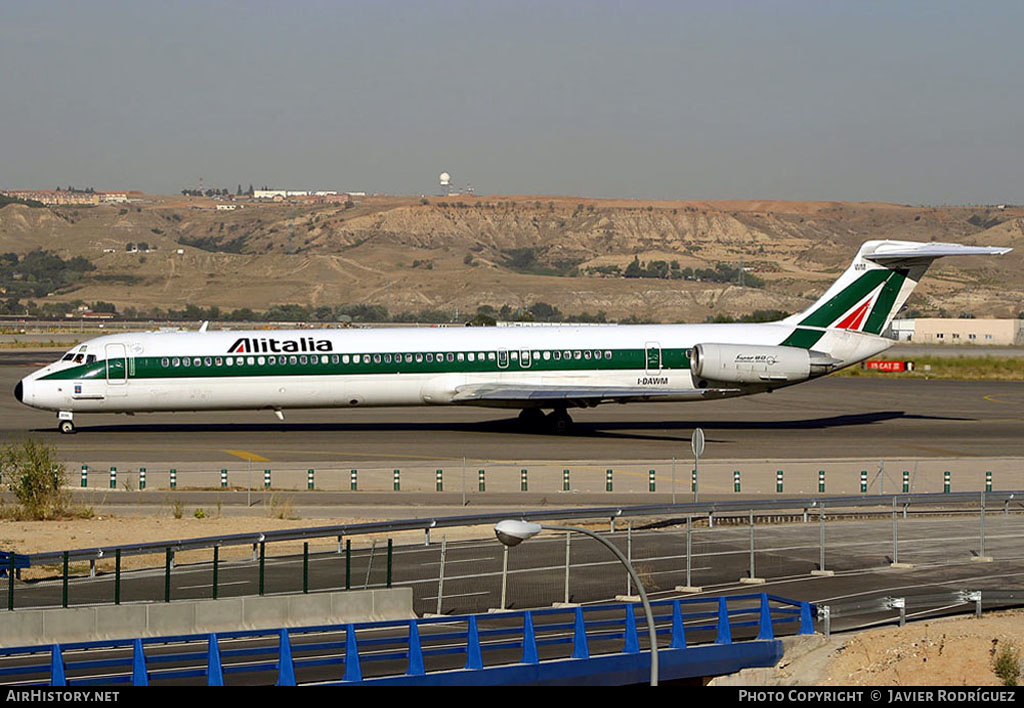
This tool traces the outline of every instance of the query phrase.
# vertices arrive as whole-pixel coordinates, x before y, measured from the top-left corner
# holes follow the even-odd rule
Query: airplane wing
[[[612,386],[608,387],[506,384],[468,384],[457,387],[451,402],[456,404],[519,407],[528,407],[539,404],[555,404],[577,407],[595,406],[604,402],[616,402],[620,403],[644,401],[653,402],[661,400],[696,400],[717,398],[741,392],[739,388],[669,389],[654,389],[646,387]]]

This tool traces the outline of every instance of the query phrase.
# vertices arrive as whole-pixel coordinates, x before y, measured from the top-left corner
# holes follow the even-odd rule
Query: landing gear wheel
[[[572,419],[565,409],[557,409],[546,416],[546,422],[550,431],[555,434],[566,434],[571,430],[573,423]]]
[[[58,426],[59,431],[63,434],[73,434],[77,431],[73,422],[69,420],[60,420]]]
[[[539,408],[525,408],[520,411],[518,418],[519,423],[525,430],[534,431],[544,428],[546,417]]]

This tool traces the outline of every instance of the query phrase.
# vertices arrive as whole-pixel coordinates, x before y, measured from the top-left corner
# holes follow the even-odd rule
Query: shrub
[[[70,510],[70,494],[64,487],[64,465],[58,460],[56,450],[42,442],[30,437],[22,443],[8,443],[0,454],[0,468],[17,500],[21,518],[35,520],[49,520],[68,514]]]
[[[1004,643],[996,647],[998,640],[994,640],[992,654],[992,670],[1005,686],[1018,686],[1021,670],[1021,654],[1013,642]]]

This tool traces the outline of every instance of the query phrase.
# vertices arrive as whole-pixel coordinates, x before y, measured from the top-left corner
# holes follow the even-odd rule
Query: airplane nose
[[[18,402],[23,402],[23,384],[20,380],[16,385],[14,389],[14,395]]]

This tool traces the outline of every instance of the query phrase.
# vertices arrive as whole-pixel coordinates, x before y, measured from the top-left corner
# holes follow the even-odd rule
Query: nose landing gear
[[[58,430],[63,434],[74,434],[76,430],[73,420],[73,413],[68,411],[62,411],[58,413]]]

